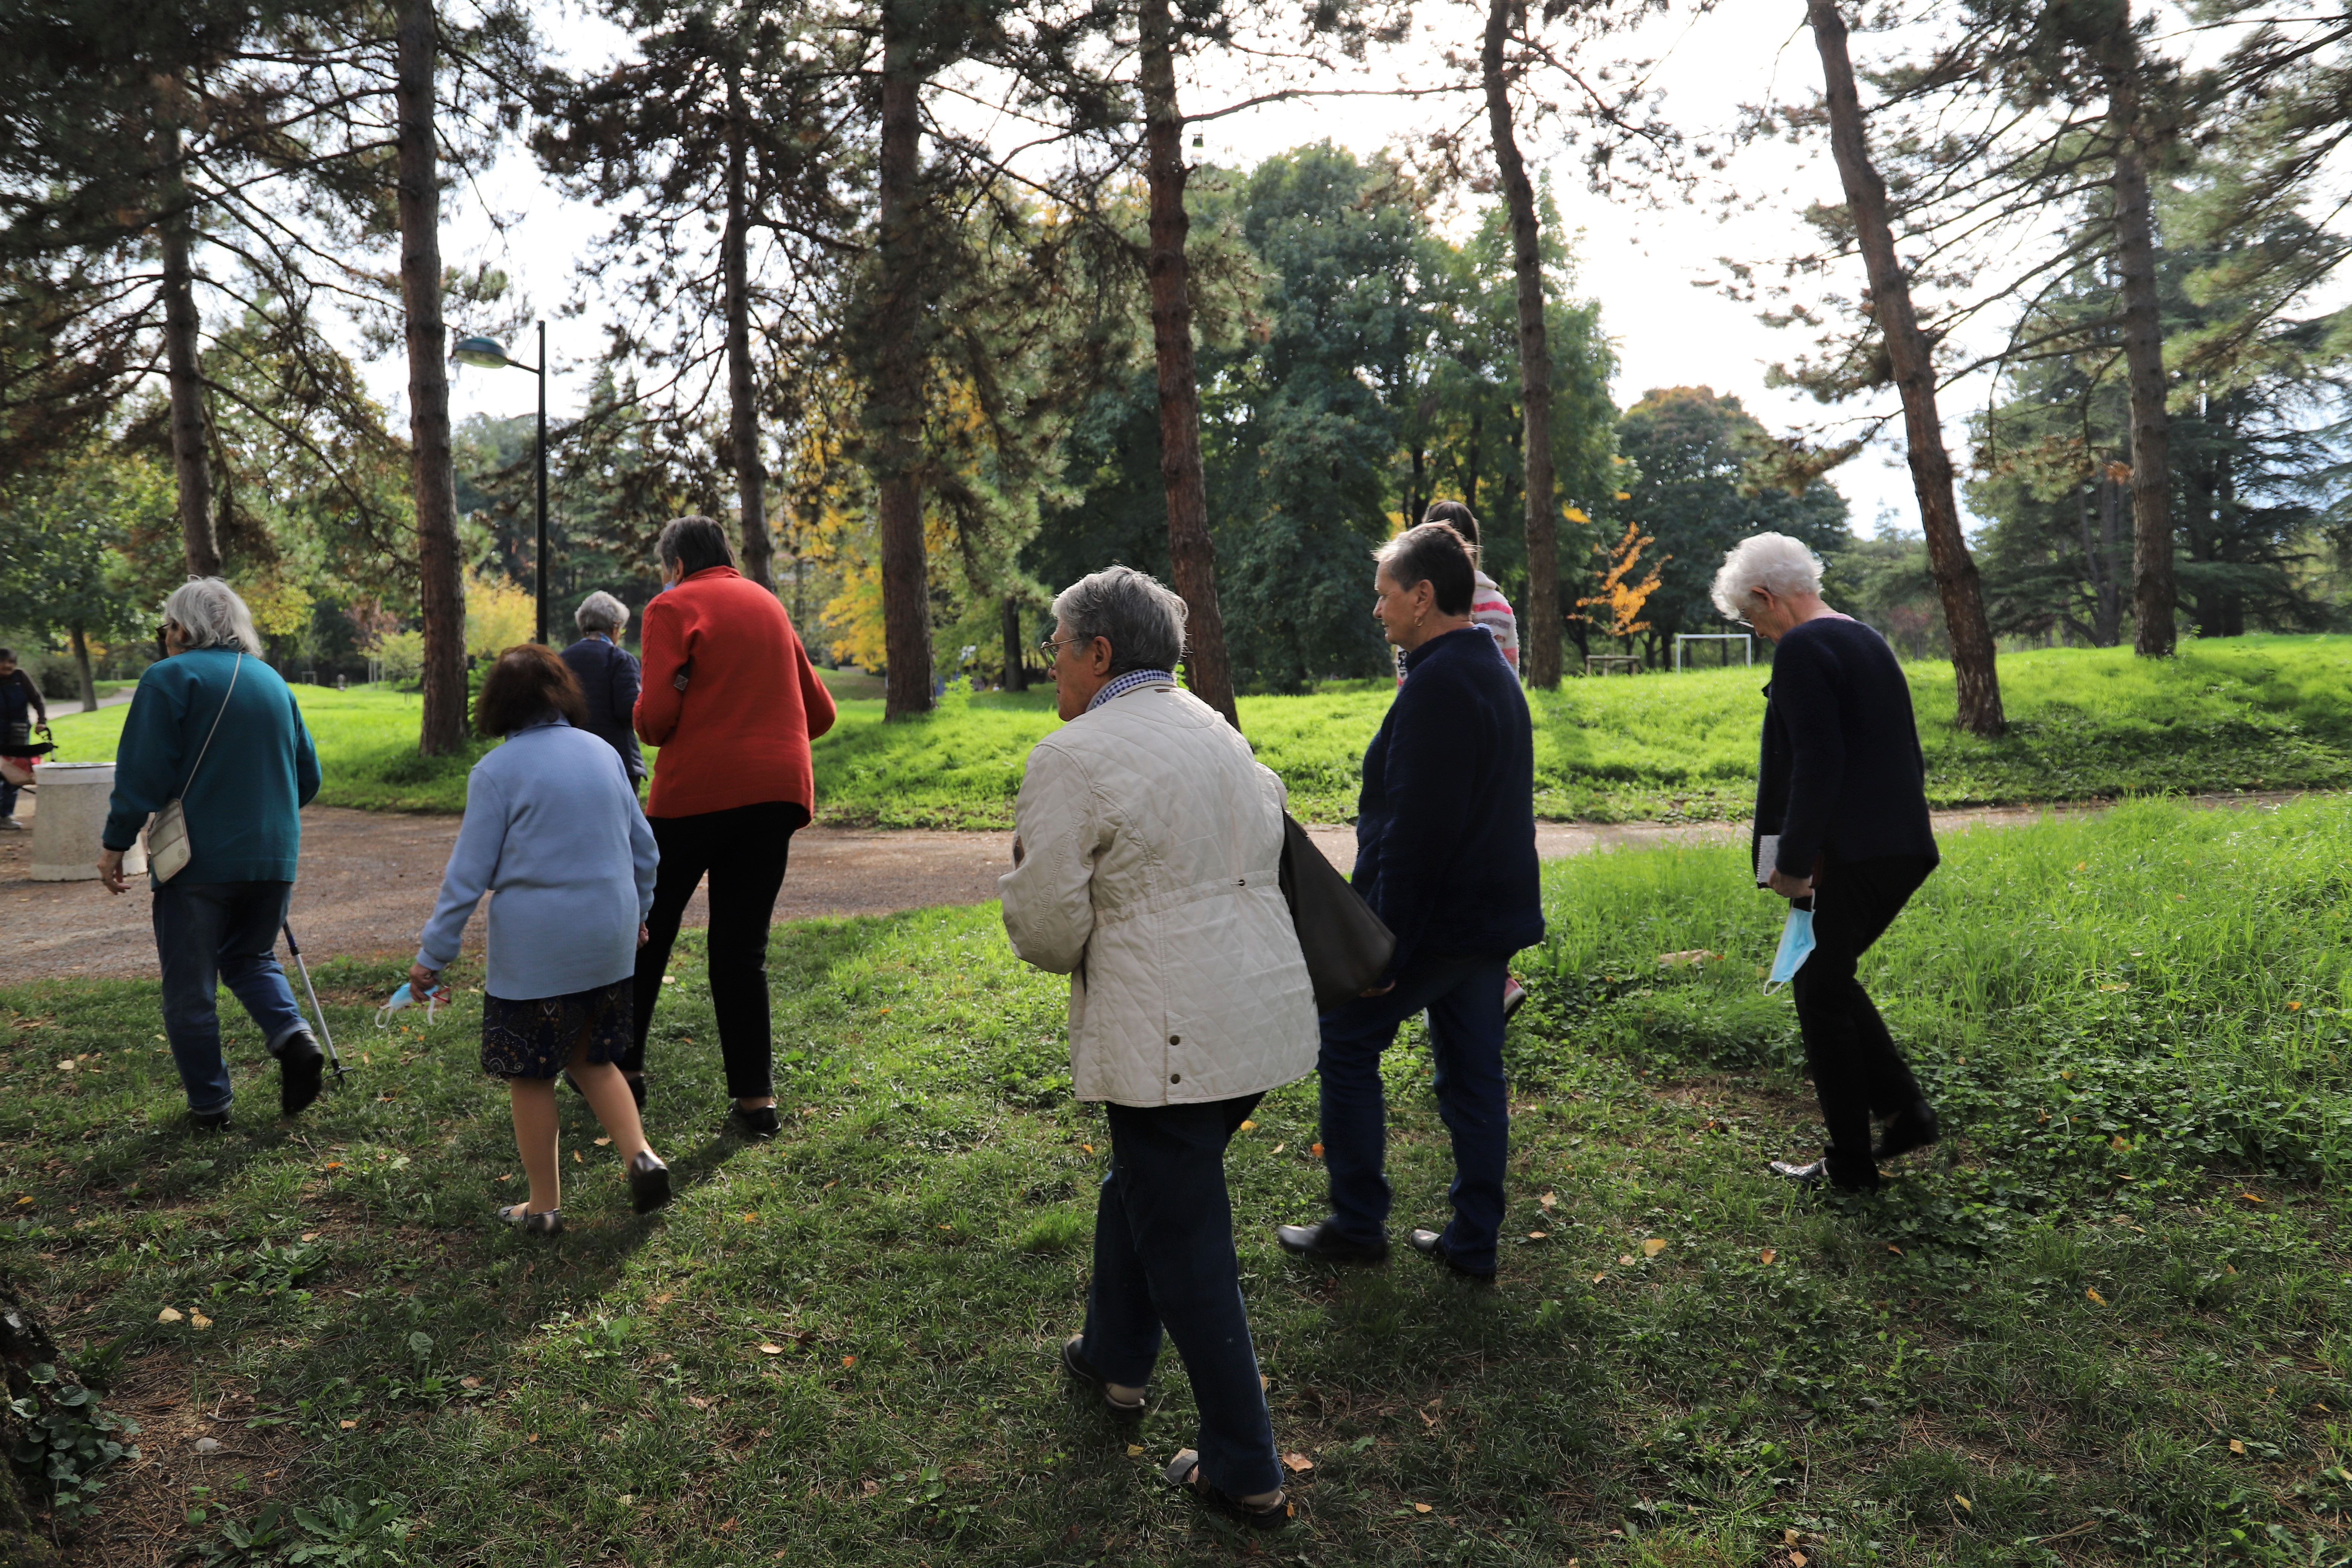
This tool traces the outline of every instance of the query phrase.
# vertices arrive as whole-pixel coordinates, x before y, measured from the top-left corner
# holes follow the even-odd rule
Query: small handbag
[[[234,691],[241,668],[243,655],[239,653],[223,704],[184,784],[152,817],[147,830],[149,866],[152,876],[158,884],[168,882],[185,868],[194,854],[187,835],[184,798],[206,754]]]
[[[1318,1012],[1328,1012],[1357,999],[1385,974],[1397,945],[1394,935],[1366,901],[1314,844],[1302,826],[1286,814],[1279,880],[1305,957]]]

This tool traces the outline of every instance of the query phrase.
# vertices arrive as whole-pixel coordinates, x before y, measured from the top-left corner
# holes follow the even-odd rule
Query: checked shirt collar
[[[1087,711],[1092,711],[1117,699],[1134,691],[1156,685],[1174,685],[1176,680],[1171,672],[1157,669],[1137,669],[1117,678],[1101,688],[1088,703]]]

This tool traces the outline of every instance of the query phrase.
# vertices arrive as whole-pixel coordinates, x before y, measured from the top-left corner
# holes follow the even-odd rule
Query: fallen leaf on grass
[[[572,1152],[572,1158],[574,1163],[584,1163],[584,1158],[579,1150],[575,1149]]]
[[[1973,1506],[1969,1499],[1963,1495],[1955,1493],[1953,1498],[1960,1506],[1964,1510],[1972,1513]]]
[[[1145,1451],[1141,1445],[1129,1444],[1126,1450],[1129,1457],[1140,1457]]]
[[[879,1484],[873,1480],[869,1479],[862,1483],[862,1489],[867,1495],[877,1495],[880,1489]]]
[[[199,1310],[192,1310],[189,1319],[190,1326],[197,1331],[207,1330],[213,1325],[213,1320],[205,1315]]]
[[[653,1305],[657,1307],[667,1304],[675,1299],[675,1292],[665,1291],[656,1296],[653,1300]]]
[[[773,1355],[783,1353],[783,1347],[772,1342],[761,1342],[758,1348],[761,1354]]]
[[[1604,1282],[1606,1278],[1605,1270],[1594,1274],[1591,1283],[1598,1284]]]
[[[704,1396],[689,1394],[685,1396],[687,1404],[698,1410],[708,1411],[715,1405],[716,1400]]]
[[[1886,1243],[1886,1249],[1891,1253],[1899,1257],[1904,1255],[1903,1250],[1898,1245]]]
[[[339,1422],[340,1430],[352,1430],[356,1428],[358,1424],[355,1420],[348,1419],[343,1419]]]
[[[183,1321],[184,1315],[177,1310],[166,1305],[158,1314],[157,1322],[177,1322]]]
[[[2263,1197],[2251,1192],[2242,1192],[2239,1195],[2242,1200],[2252,1203],[2261,1203],[2265,1201]]]
[[[318,1237],[318,1232],[308,1232],[300,1234],[299,1240],[304,1243],[313,1242]]]
[[[1433,1505],[1418,1502],[1414,1502],[1412,1506],[1415,1512],[1421,1514],[1427,1514],[1433,1511]]]
[[[1272,1152],[1278,1155],[1284,1152],[1286,1147],[1286,1142],[1278,1142],[1274,1148]]]
[[[468,1376],[459,1379],[460,1387],[470,1389],[476,1389],[481,1387],[481,1380],[478,1377]]]
[[[1789,1554],[1789,1561],[1792,1568],[1806,1568],[1809,1559],[1805,1553],[1801,1551],[1791,1550]]]
[[[1632,1266],[1634,1260],[1631,1255],[1621,1255],[1618,1260],[1619,1266]]]
[[[1644,1240],[1642,1245],[1644,1256],[1648,1258],[1655,1258],[1667,1248],[1668,1244],[1664,1239],[1653,1237]]]
[[[1239,1131],[1246,1131],[1255,1129],[1258,1124],[1254,1120],[1244,1119],[1240,1124]]]
[[[1095,1153],[1094,1146],[1090,1143],[1082,1143],[1081,1147],[1083,1152],[1087,1154],[1090,1156]]]
[[[1318,1141],[1310,1145],[1310,1152],[1314,1157],[1318,1159],[1322,1157],[1324,1152],[1324,1147]]]
[[[593,1142],[595,1146],[605,1147],[611,1145],[612,1140],[610,1136],[598,1137]]]
[[[1295,1473],[1304,1473],[1314,1469],[1314,1462],[1305,1455],[1300,1453],[1290,1453],[1282,1456],[1282,1461],[1286,1467]]]
[[[536,1444],[539,1440],[539,1435],[535,1433],[529,1433],[525,1438],[528,1443]]]
[[[2095,1304],[2105,1305],[2105,1299],[2099,1294],[2095,1288],[2086,1288],[2085,1295],[2088,1300]]]
[[[845,1354],[841,1359],[842,1367],[847,1368],[854,1367],[857,1358],[853,1354]]]
[[[1540,1208],[1549,1211],[1555,1209],[1557,1205],[1557,1196],[1555,1193],[1548,1192],[1539,1196],[1538,1201]]]
[[[1777,1256],[1776,1249],[1767,1247],[1762,1250],[1759,1256],[1759,1260],[1762,1265],[1770,1266],[1776,1261]]]
[[[1541,1231],[1528,1232],[1528,1239],[1531,1241],[1540,1241],[1547,1238],[1548,1233]]]
[[[2243,1455],[2246,1451],[2242,1440],[2231,1438],[2228,1444],[2229,1450],[2233,1454]]]

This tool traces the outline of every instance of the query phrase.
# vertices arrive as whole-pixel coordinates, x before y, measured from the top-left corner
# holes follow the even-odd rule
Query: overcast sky
[[[1621,362],[1616,400],[1626,405],[1652,386],[1700,384],[1734,395],[1774,429],[1864,412],[1856,406],[1828,412],[1795,393],[1765,386],[1767,366],[1802,352],[1801,338],[1760,325],[1752,309],[1700,284],[1723,277],[1719,256],[1759,261],[1811,247],[1811,237],[1799,218],[1809,203],[1841,199],[1828,156],[1776,144],[1746,150],[1719,178],[1748,201],[1748,210],[1727,220],[1714,203],[1657,208],[1591,194],[1574,154],[1554,131],[1536,130],[1524,142],[1530,159],[1548,166],[1565,225],[1578,232],[1578,294],[1598,300]],[[555,308],[583,291],[575,266],[604,216],[542,185],[527,155],[515,152],[474,191],[456,192],[446,215],[445,255],[453,262],[490,261],[512,273],[548,322],[558,374],[551,388],[551,411],[574,410],[585,387],[584,364],[600,345],[593,289],[586,317],[560,318]],[[1794,0],[1727,0],[1706,17],[1667,16],[1625,43],[1627,54],[1655,58],[1667,111],[1695,142],[1730,126],[1741,104],[1810,98],[1819,83],[1819,61]],[[1326,137],[1367,154],[1434,123],[1477,113],[1476,102],[1336,98],[1276,103],[1203,124],[1196,158],[1244,167],[1271,152]],[[1868,449],[1832,477],[1852,505],[1856,531],[1873,532],[1882,517],[1905,532],[1916,532],[1916,517],[1898,446]],[[1413,41],[1373,66],[1372,84],[1433,79],[1432,59],[1447,45],[1475,51],[1483,7],[1424,5]],[[454,414],[523,415],[533,408],[533,379],[521,373],[466,369],[453,387]],[[545,5],[546,29],[578,62],[607,58],[626,40],[577,10]],[[1200,110],[1246,96],[1229,70],[1203,59],[1183,87],[1186,108]],[[374,366],[374,381],[388,402],[402,407],[405,372],[396,358]],[[1945,399],[1948,442],[1963,450],[1966,392]],[[485,217],[484,201],[518,219],[501,235]]]

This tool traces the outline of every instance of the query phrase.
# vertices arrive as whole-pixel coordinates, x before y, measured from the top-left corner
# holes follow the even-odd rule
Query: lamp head
[[[459,338],[453,347],[450,357],[454,362],[463,364],[487,368],[502,368],[515,365],[500,343],[491,338],[479,336]]]

